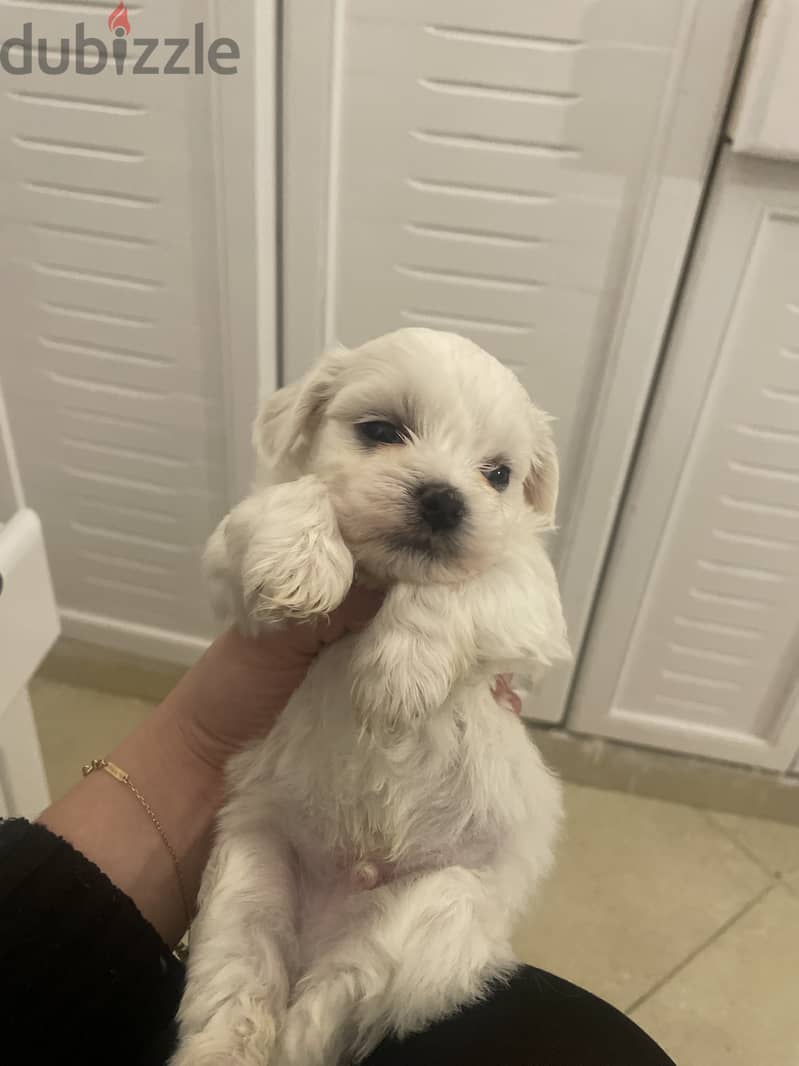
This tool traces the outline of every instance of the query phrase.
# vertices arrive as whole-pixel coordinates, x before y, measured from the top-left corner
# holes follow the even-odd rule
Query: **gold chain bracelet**
[[[134,795],[149,817],[162,840],[174,863],[180,892],[185,912],[187,928],[191,925],[192,915],[179,858],[168,839],[161,823],[151,806],[142,794],[133,783],[127,773],[114,763],[104,758],[94,759],[82,767],[82,773],[85,777],[98,770],[103,770],[112,777],[126,786]]]

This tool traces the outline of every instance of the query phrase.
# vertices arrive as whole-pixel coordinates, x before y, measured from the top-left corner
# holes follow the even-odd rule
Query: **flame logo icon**
[[[122,0],[107,18],[108,28],[118,36],[128,35],[131,30],[127,8]]]

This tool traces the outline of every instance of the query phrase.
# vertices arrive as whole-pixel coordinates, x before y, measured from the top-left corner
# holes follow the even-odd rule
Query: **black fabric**
[[[183,968],[133,903],[92,863],[65,841],[41,826],[15,819],[0,821],[0,1007],[4,1044],[18,1048],[23,1058],[6,1061],[137,1063],[171,1022],[178,1005],[183,985]]]
[[[521,967],[508,983],[480,1002],[403,1041],[388,1039],[364,1062],[363,1066],[490,1066],[674,1066],[673,1061],[631,1020],[601,999],[562,979],[532,967]]]
[[[0,997],[4,1051],[18,1053],[7,1061],[103,1063],[107,1065],[163,1066],[175,1047],[174,1015],[183,989],[184,969],[132,903],[93,863],[46,829],[17,819],[0,822]],[[367,1060],[368,1066],[637,1066],[674,1066],[673,1062],[629,1019],[593,995],[543,971],[523,966],[515,976],[482,1001],[404,1041],[386,1040]]]

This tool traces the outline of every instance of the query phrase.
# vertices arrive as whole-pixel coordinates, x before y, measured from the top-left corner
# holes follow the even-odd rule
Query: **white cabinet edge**
[[[766,0],[759,11],[757,27],[751,45],[730,130],[733,152],[791,161],[799,161],[799,125],[796,120],[796,103],[799,98],[799,0]]]
[[[702,0],[682,27],[686,50],[683,65],[671,87],[671,99],[663,106],[674,107],[673,119],[665,131],[660,162],[650,192],[647,223],[633,258],[616,333],[610,342],[614,353],[597,407],[603,411],[585,453],[592,458],[584,468],[573,498],[580,501],[579,515],[566,516],[560,555],[561,591],[576,660],[582,648],[597,587],[635,447],[689,241],[712,162],[751,10],[751,0]],[[561,668],[544,681],[537,694],[536,720],[558,721],[562,719],[575,673]],[[702,78],[695,80],[692,93],[686,92],[680,79],[694,49],[694,63],[703,62]],[[704,136],[687,155],[685,140],[696,126],[700,108],[704,113]]]
[[[44,656],[53,644],[59,632],[59,623],[45,551],[41,525],[37,515],[31,509],[23,509],[15,514],[11,521],[0,528],[0,574],[3,580],[0,595],[0,714],[27,684]]]
[[[27,692],[24,688],[0,716],[0,817],[16,816],[31,819],[37,817],[50,801],[49,791],[31,705]]]

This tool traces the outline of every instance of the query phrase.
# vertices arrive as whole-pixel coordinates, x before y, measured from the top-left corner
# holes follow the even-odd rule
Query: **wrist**
[[[167,943],[175,943],[185,928],[184,894],[191,909],[209,851],[214,820],[223,796],[223,775],[203,761],[187,744],[174,714],[163,703],[143,725],[110,752],[92,752],[87,755],[103,756],[123,770],[148,807],[121,781],[103,773],[94,773],[84,778],[64,797],[43,813],[40,820],[98,865],[117,886],[130,897]],[[147,808],[152,812],[164,832],[162,837]],[[180,878],[175,868],[175,857],[180,865]]]
[[[202,874],[209,855],[214,822],[224,795],[224,780],[222,770],[209,762],[189,743],[178,714],[164,702],[141,728],[125,740],[109,754],[109,759],[124,769],[156,815],[177,858],[189,907],[193,908]],[[141,898],[140,907],[169,943],[174,941],[183,929],[184,910],[182,896],[173,861],[153,825],[148,825],[142,811],[134,811],[140,817],[139,834],[149,833],[148,844],[153,863],[152,870],[140,869],[135,884],[135,892]]]

